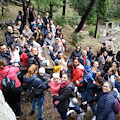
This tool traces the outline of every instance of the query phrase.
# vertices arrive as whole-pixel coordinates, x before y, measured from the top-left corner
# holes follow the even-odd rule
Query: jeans
[[[91,100],[92,96],[88,93],[86,91],[82,91],[81,93],[82,97],[82,102],[86,101]],[[94,116],[96,115],[96,111],[95,107],[93,103],[89,103],[90,106],[93,112]],[[87,113],[87,104],[82,106],[84,107],[84,112]]]
[[[62,112],[58,110],[58,111],[61,116],[62,120],[67,120],[67,110],[66,112]]]
[[[43,105],[43,101],[41,99],[37,98],[33,98],[32,105],[32,110],[35,111],[36,109],[36,105],[38,105],[38,114],[37,118],[39,119],[42,118]]]

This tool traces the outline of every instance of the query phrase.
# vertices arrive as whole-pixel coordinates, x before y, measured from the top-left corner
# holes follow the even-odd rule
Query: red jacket
[[[80,65],[75,68],[73,65],[73,70],[72,75],[73,77],[72,82],[76,82],[76,80],[80,81],[83,80],[83,76],[84,66],[82,64],[78,64]],[[77,84],[77,86],[82,86],[82,84]]]
[[[2,90],[1,82],[3,78],[2,76],[5,76],[7,74],[7,77],[9,77],[10,79],[16,81],[16,88],[17,88],[21,86],[21,84],[17,76],[16,73],[18,73],[19,72],[19,68],[18,67],[6,66],[6,67],[4,67],[3,69],[0,68],[0,74],[2,74],[0,75],[0,88]],[[9,73],[7,74],[8,71],[10,67],[10,70]],[[3,75],[1,76],[1,75]]]
[[[21,65],[26,66],[27,66],[28,59],[29,57],[28,58],[27,53],[22,53],[20,57]]]

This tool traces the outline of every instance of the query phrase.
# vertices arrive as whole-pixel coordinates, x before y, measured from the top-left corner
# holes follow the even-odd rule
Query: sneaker
[[[96,116],[92,116],[94,117],[90,120],[96,120]]]
[[[45,118],[40,118],[37,120],[45,120]]]
[[[34,116],[35,111],[31,110],[32,111],[28,114],[32,116],[33,114]]]
[[[21,112],[21,114],[16,116],[16,118],[18,118],[24,115],[24,112]]]

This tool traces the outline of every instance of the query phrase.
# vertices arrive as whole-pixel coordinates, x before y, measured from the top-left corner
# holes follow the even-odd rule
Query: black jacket
[[[69,99],[72,93],[73,88],[74,90],[74,86],[72,83],[70,84],[66,87],[60,89],[59,92],[59,96],[53,95],[53,99],[56,100],[60,101],[58,105],[57,104],[58,111],[62,112],[66,112],[68,108],[69,103]]]
[[[83,52],[74,50],[71,55],[71,57],[73,60],[77,57],[79,57],[83,54],[81,53]]]
[[[29,56],[28,61],[28,68],[33,64],[37,65],[38,69],[40,68],[40,62],[38,58],[38,56],[35,56],[29,53],[27,53],[28,58]]]
[[[120,63],[120,52],[119,50],[116,56],[117,61],[119,61]]]

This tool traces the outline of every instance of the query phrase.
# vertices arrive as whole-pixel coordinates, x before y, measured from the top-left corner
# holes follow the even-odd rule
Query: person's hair
[[[111,68],[108,68],[112,70],[112,74],[116,74],[116,70],[117,71],[115,67],[109,67]]]
[[[39,37],[42,36],[43,38],[43,33],[41,33],[40,32]]]
[[[72,68],[72,63],[67,63],[67,66],[71,68]]]
[[[67,116],[67,120],[77,120],[77,113],[74,111],[72,112]]]
[[[104,70],[101,70],[97,72],[101,72],[101,77],[104,77],[105,73],[105,71]]]
[[[89,47],[90,51],[91,49],[91,47],[90,46],[86,46]]]
[[[60,33],[59,35],[59,39],[62,34],[62,40],[64,38],[63,33]]]
[[[109,86],[112,92],[114,87],[114,86],[112,82],[108,81],[106,81],[102,84],[106,83],[111,84]],[[111,89],[111,87],[112,87],[112,88]]]
[[[79,62],[80,62],[79,59],[75,58],[74,61],[77,60]]]
[[[19,15],[22,15],[22,11],[19,11]]]
[[[10,48],[11,50],[15,50],[16,48],[16,46],[12,44],[11,43]]]
[[[0,47],[6,44],[4,43],[0,43]]]
[[[30,78],[34,73],[35,75],[35,71],[37,70],[37,65],[33,64],[28,68],[28,71],[26,75],[27,78]]]
[[[34,9],[34,5],[30,5],[29,8],[32,6],[33,6],[32,12]]]
[[[80,48],[81,51],[81,46],[79,45],[78,44],[76,47],[77,50],[78,45]]]
[[[33,56],[33,50],[34,48],[38,49],[36,47],[32,47],[30,51],[30,52]]]
[[[58,54],[62,53],[62,51],[59,51]]]
[[[101,51],[97,51],[97,58],[100,57],[101,53]]]
[[[35,40],[35,37],[33,35],[30,39],[31,41]]]
[[[3,67],[7,66],[7,62],[4,58],[0,58],[0,68],[5,68]]]
[[[95,78],[96,83],[97,82],[102,86],[105,81],[103,77],[99,76]]]

